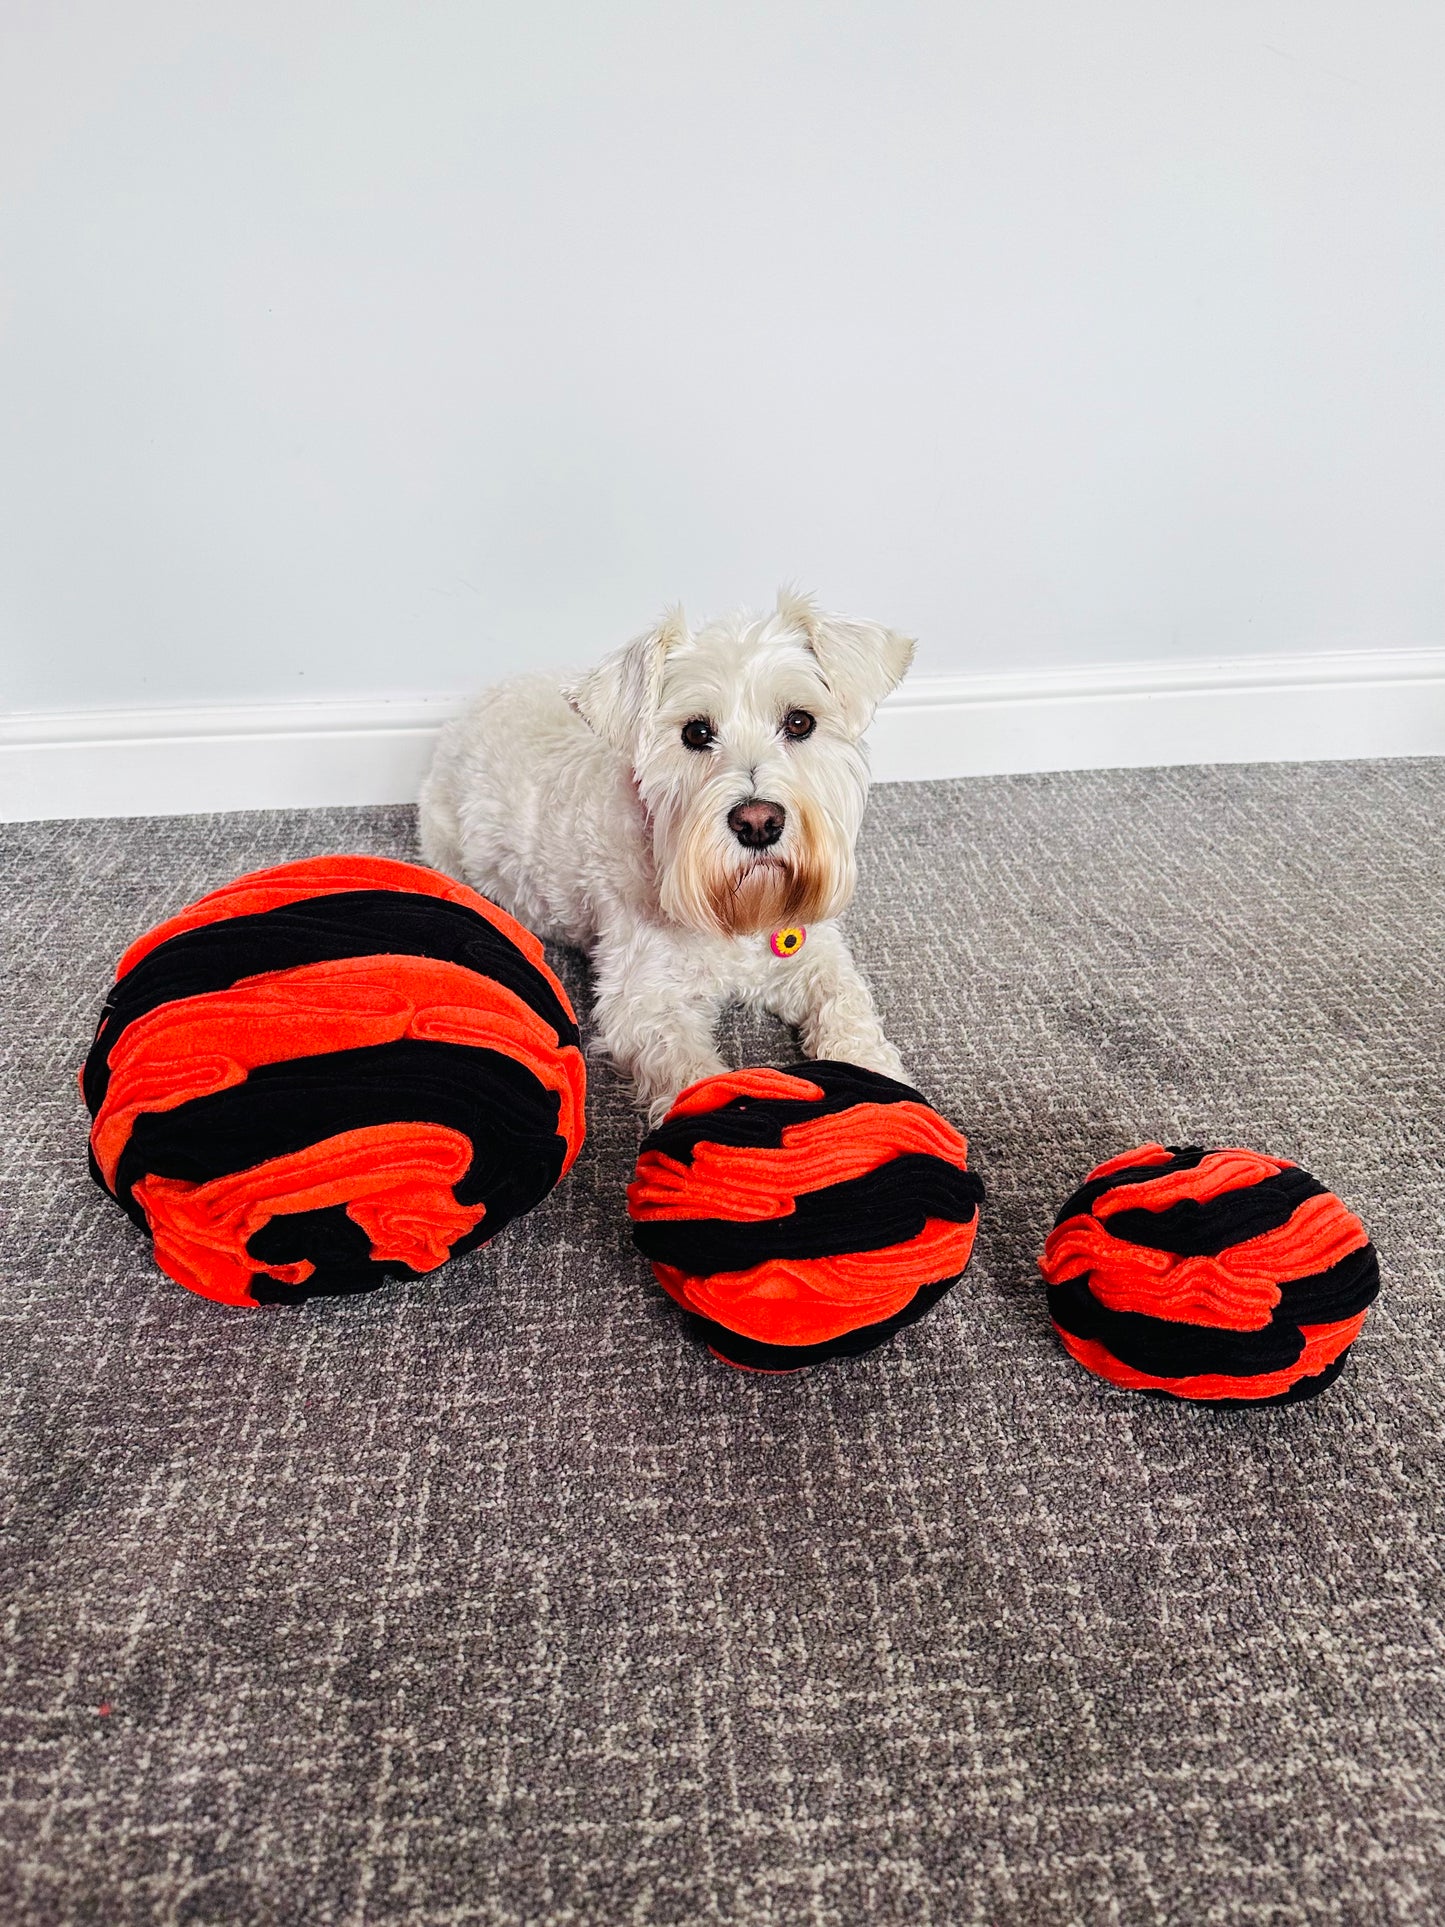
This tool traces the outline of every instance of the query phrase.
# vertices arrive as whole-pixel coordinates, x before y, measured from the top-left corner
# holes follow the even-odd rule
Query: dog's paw
[[[649,1129],[656,1128],[663,1120],[682,1091],[707,1078],[724,1072],[729,1068],[720,1056],[691,1055],[684,1061],[674,1056],[668,1067],[669,1074],[665,1077],[638,1075],[636,1083],[637,1098],[647,1117]]]
[[[848,1062],[899,1081],[908,1081],[900,1054],[881,1031],[873,1027],[840,1028],[810,1038],[809,1055],[816,1058]]]

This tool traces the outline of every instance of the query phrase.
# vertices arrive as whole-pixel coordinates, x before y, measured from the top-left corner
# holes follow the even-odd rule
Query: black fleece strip
[[[890,1339],[896,1332],[920,1320],[933,1305],[957,1283],[962,1273],[920,1288],[908,1304],[890,1318],[816,1344],[793,1346],[767,1343],[742,1336],[693,1312],[688,1315],[688,1323],[697,1336],[729,1363],[764,1371],[790,1371],[818,1364],[834,1357],[863,1355]]]
[[[371,1256],[369,1238],[361,1226],[348,1216],[344,1204],[273,1217],[250,1237],[246,1249],[251,1256],[265,1263],[286,1264],[307,1258],[315,1268],[311,1276],[296,1286],[257,1273],[250,1284],[251,1296],[259,1303],[298,1304],[313,1297],[346,1295],[375,1289],[392,1276],[414,1275],[409,1267],[397,1261],[375,1261]]]
[[[1089,1213],[1098,1197],[1117,1187],[1140,1184],[1176,1171],[1195,1168],[1209,1153],[1204,1147],[1167,1147],[1171,1154],[1167,1161],[1128,1167],[1105,1177],[1090,1179],[1068,1198],[1056,1214],[1055,1226],[1070,1218]]]
[[[313,1298],[357,1294],[372,1291],[390,1279],[418,1277],[412,1267],[400,1260],[371,1258],[369,1237],[349,1215],[344,1203],[309,1212],[282,1214],[272,1218],[251,1237],[245,1249],[261,1262],[284,1264],[307,1258],[315,1268],[305,1280],[293,1286],[259,1272],[252,1278],[250,1292],[255,1302],[294,1306]],[[453,1260],[489,1241],[501,1227],[490,1211],[481,1224],[458,1239],[449,1250]]]
[[[1323,1272],[1281,1286],[1282,1296],[1269,1324],[1253,1333],[1188,1324],[1137,1313],[1111,1310],[1096,1299],[1086,1278],[1072,1279],[1048,1290],[1049,1310],[1056,1325],[1080,1338],[1098,1340],[1119,1362],[1155,1376],[1178,1377],[1204,1373],[1251,1376],[1280,1370],[1295,1362],[1305,1347],[1299,1326],[1339,1323],[1368,1308],[1379,1291],[1378,1261],[1373,1246],[1367,1245]]]
[[[1305,1342],[1294,1320],[1274,1320],[1257,1332],[1240,1332],[1171,1322],[1137,1313],[1113,1311],[1096,1301],[1083,1279],[1073,1279],[1048,1289],[1048,1308],[1054,1324],[1078,1338],[1100,1342],[1118,1362],[1154,1376],[1177,1378],[1209,1373],[1243,1377],[1283,1370],[1300,1358]]]
[[[138,1223],[145,1220],[132,1194],[135,1183],[148,1173],[203,1184],[309,1148],[322,1140],[351,1130],[389,1123],[433,1124],[453,1128],[473,1145],[472,1163],[453,1189],[459,1203],[487,1206],[479,1243],[545,1196],[559,1177],[567,1146],[557,1131],[560,1100],[521,1065],[499,1052],[431,1041],[405,1040],[258,1067],[239,1085],[170,1110],[138,1116],[117,1166],[115,1196]]]
[[[1378,1255],[1372,1243],[1367,1243],[1324,1271],[1281,1285],[1282,1301],[1275,1316],[1286,1317],[1300,1325],[1334,1324],[1370,1307],[1380,1290]]]
[[[749,1221],[714,1219],[637,1221],[633,1228],[634,1243],[644,1255],[697,1278],[743,1270],[773,1259],[813,1259],[857,1253],[879,1253],[918,1236],[930,1217],[964,1225],[973,1221],[984,1191],[977,1175],[928,1154],[903,1154],[865,1175],[796,1196],[796,1210],[782,1217]]]
[[[1319,1373],[1298,1379],[1282,1393],[1258,1399],[1240,1398],[1214,1398],[1203,1400],[1157,1388],[1140,1388],[1147,1397],[1211,1411],[1250,1411],[1297,1404],[1314,1397],[1334,1383],[1343,1371],[1352,1351],[1350,1345]]]
[[[717,1109],[665,1122],[645,1138],[640,1150],[662,1152],[685,1165],[691,1165],[697,1144],[702,1141],[740,1148],[780,1148],[785,1128],[817,1118],[837,1114],[863,1104],[886,1105],[908,1102],[926,1105],[926,1100],[912,1087],[853,1065],[826,1059],[780,1068],[787,1074],[812,1082],[825,1092],[822,1100],[736,1096]]]
[[[356,891],[308,899],[252,915],[229,918],[176,935],[157,947],[114,985],[106,1001],[83,1075],[84,1098],[93,1116],[101,1106],[109,1080],[108,1053],[128,1025],[163,1004],[228,988],[241,980],[322,962],[390,955],[425,957],[458,964],[505,986],[556,1032],[561,1045],[577,1044],[579,1031],[545,977],[501,930],[467,906],[427,895],[392,891]]]
[[[1282,1228],[1306,1199],[1326,1194],[1326,1188],[1304,1170],[1289,1168],[1276,1175],[1224,1193],[1207,1201],[1183,1199],[1161,1210],[1133,1209],[1112,1212],[1101,1220],[1111,1236],[1132,1244],[1184,1256],[1213,1256],[1236,1245]]]

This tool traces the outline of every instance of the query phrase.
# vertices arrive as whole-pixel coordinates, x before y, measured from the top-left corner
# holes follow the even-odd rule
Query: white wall
[[[700,611],[763,597],[786,575],[921,635],[923,673],[1445,644],[1445,11],[1436,0],[941,0],[869,4],[378,0],[3,0],[0,37],[0,699],[12,711],[454,691],[522,662],[585,659],[680,595]]]

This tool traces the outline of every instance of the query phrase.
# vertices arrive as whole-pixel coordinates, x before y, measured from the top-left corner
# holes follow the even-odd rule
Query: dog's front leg
[[[811,1058],[850,1062],[895,1078],[904,1078],[902,1059],[883,1031],[870,991],[837,924],[827,923],[809,928],[805,948],[792,958],[780,961],[766,1001],[771,1011],[798,1027],[805,1052]]]
[[[728,1069],[715,1047],[714,1032],[720,1005],[704,970],[690,966],[688,957],[671,939],[659,940],[658,933],[634,929],[600,933],[591,956],[596,987],[594,1013],[602,1046],[618,1067],[633,1079],[640,1104],[646,1109],[650,1125],[658,1124],[679,1092],[693,1082]]]

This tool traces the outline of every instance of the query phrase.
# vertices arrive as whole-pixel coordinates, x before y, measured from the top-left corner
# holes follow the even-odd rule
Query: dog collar
[[[780,958],[788,958],[794,956],[803,946],[806,940],[806,929],[801,926],[787,926],[774,931],[770,937],[770,946],[774,955]]]

